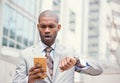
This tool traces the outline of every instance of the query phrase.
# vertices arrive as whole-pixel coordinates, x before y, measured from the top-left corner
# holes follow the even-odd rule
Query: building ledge
[[[17,50],[17,49],[4,46],[3,46],[1,47],[0,48],[0,60],[1,60],[14,64],[16,64],[19,54],[20,50]]]

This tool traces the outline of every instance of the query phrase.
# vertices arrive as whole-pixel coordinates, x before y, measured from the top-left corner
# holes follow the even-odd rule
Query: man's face
[[[42,42],[49,46],[51,46],[54,42],[57,35],[57,33],[60,29],[61,27],[62,26],[58,24],[55,17],[47,16],[44,16],[40,17],[40,18],[38,26],[37,24],[38,29],[41,39]]]

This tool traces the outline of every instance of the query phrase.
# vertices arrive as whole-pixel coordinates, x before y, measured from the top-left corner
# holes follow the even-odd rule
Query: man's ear
[[[37,28],[39,28],[39,24],[37,24]]]
[[[58,26],[58,31],[61,29],[61,25],[59,23]]]

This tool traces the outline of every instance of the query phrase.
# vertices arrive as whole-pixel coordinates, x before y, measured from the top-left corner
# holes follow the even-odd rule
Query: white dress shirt
[[[52,58],[53,60],[55,49],[55,43],[51,46],[53,50],[50,52],[51,59]],[[49,47],[43,43],[42,44],[41,48],[42,46],[42,55],[45,56],[46,55],[45,51],[46,47]]]

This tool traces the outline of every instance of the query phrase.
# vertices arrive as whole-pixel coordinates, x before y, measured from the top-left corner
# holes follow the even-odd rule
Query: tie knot
[[[46,47],[45,50],[46,52],[50,53],[52,51],[52,47]]]

